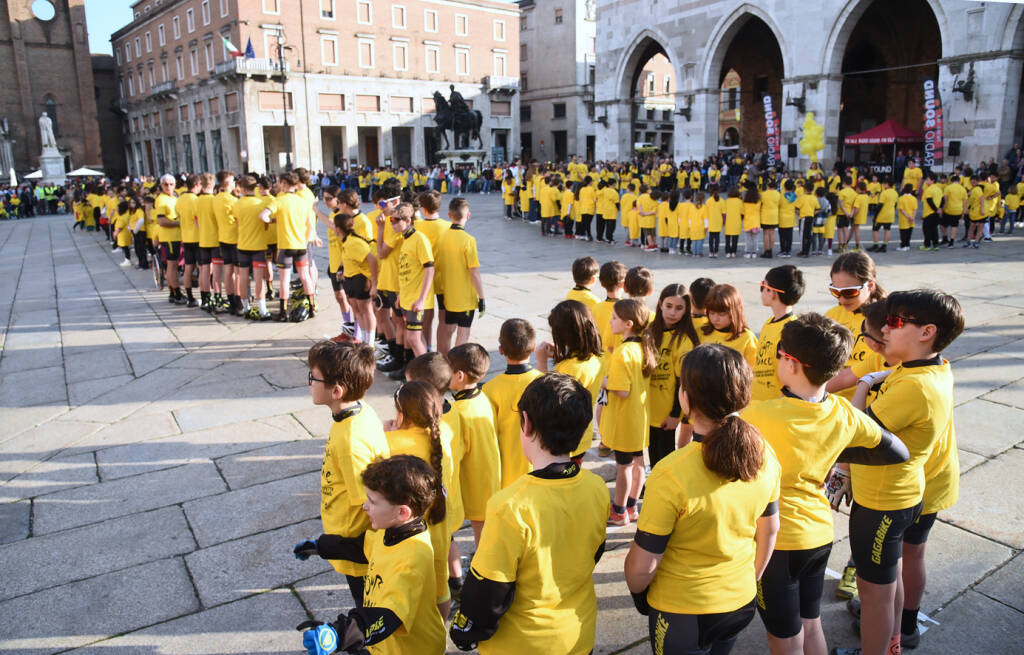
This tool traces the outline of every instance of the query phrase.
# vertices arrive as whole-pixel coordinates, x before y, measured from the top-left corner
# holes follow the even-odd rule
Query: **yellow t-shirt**
[[[725,208],[725,200],[721,197],[716,201],[712,195],[708,195],[705,206],[707,209],[707,231],[710,233],[721,233],[723,228]]]
[[[742,418],[757,427],[776,454],[782,470],[779,510],[781,524],[776,543],[776,550],[802,550],[816,548],[833,542],[834,536],[831,508],[823,490],[825,478],[841,452],[848,447],[875,448],[881,441],[881,429],[867,414],[856,409],[844,398],[830,394],[821,402],[810,402],[789,395],[769,400],[752,402],[741,414]]]
[[[389,220],[385,220],[383,230],[383,236],[377,234],[377,239],[383,239],[383,243],[391,249],[389,253],[378,261],[378,290],[385,291],[397,292],[399,287],[398,265],[401,249],[404,239],[402,234],[395,232]]]
[[[364,545],[364,552],[368,560],[363,599],[363,607],[386,608],[392,611],[402,624],[395,632],[367,649],[374,655],[403,655],[414,652],[433,653],[444,653],[446,638],[444,624],[436,602],[436,583],[431,577],[434,556],[429,533],[420,532],[389,546],[384,543],[385,529],[368,533]],[[368,633],[374,626],[367,626]]]
[[[624,340],[611,354],[608,365],[607,388],[609,392],[608,404],[603,411],[600,423],[600,431],[604,444],[614,450],[631,453],[643,450],[648,444],[648,429],[647,404],[649,381],[642,373],[644,354],[638,338],[631,337]],[[627,398],[621,398],[610,391],[629,391]]]
[[[476,310],[479,298],[470,278],[469,271],[480,266],[475,238],[468,234],[463,226],[453,225],[440,238],[436,254],[436,279],[434,285],[437,293],[443,293],[446,310],[457,312],[467,312]]]
[[[751,400],[767,400],[777,398],[781,394],[782,386],[778,376],[778,361],[776,357],[776,351],[780,340],[783,327],[795,318],[792,312],[779,319],[772,318],[766,321],[761,330],[757,343],[755,359],[752,365],[754,376],[754,381],[751,390]]]
[[[621,213],[620,222],[624,227],[628,227],[629,216],[634,210],[637,197],[635,193],[627,192],[623,194],[620,201],[621,209]]]
[[[481,521],[485,519],[486,503],[500,488],[500,460],[494,414],[490,403],[479,387],[454,393],[454,407],[459,416],[464,447],[459,475],[463,509],[466,518],[472,521]]]
[[[683,203],[677,203],[673,210],[668,202],[662,202],[658,204],[656,213],[657,219],[657,233],[659,237],[676,238],[680,236],[679,231],[680,214],[683,212]]]
[[[592,406],[596,403],[603,377],[603,363],[602,358],[593,355],[584,361],[570,357],[557,362],[554,367],[555,371],[566,374],[575,379],[590,393]],[[580,456],[588,450],[592,441],[593,427],[592,419],[581,436],[579,445],[571,453],[572,457]]]
[[[761,194],[761,207],[760,224],[764,226],[779,226],[779,221],[781,198],[781,193],[774,189],[768,189]]]
[[[551,218],[559,215],[559,193],[557,188],[553,186],[549,186],[545,185],[540,191],[539,197],[540,209],[540,216],[543,218]]]
[[[757,594],[754,568],[756,523],[771,503],[779,499],[781,471],[779,462],[769,445],[765,444],[762,470],[750,482],[728,481],[706,469],[702,459],[702,443],[692,442],[663,458],[653,470],[646,483],[647,490],[637,525],[638,531],[668,537],[667,545],[646,597],[651,607],[664,612],[694,614],[731,612],[750,602]]]
[[[237,244],[238,249],[244,251],[264,251],[267,246],[266,237],[270,228],[269,224],[265,223],[259,218],[259,214],[265,209],[266,205],[264,199],[253,196],[246,196],[239,199],[234,205],[232,212],[236,222]]]
[[[693,240],[703,240],[706,236],[706,231],[705,226],[708,219],[708,204],[704,204],[699,206],[693,205],[693,209],[689,213],[688,227],[689,233],[689,238]],[[682,224],[680,224],[680,235],[684,232]]]
[[[290,192],[277,195],[275,200],[278,243],[279,250],[306,250],[308,245],[308,203],[295,193]],[[223,240],[225,235],[220,233],[219,237]]]
[[[743,201],[739,198],[730,197],[725,199],[725,234],[729,236],[736,236],[740,234],[742,230],[743,212]]]
[[[608,186],[597,193],[597,213],[606,220],[615,220],[617,217],[619,196],[614,186]]]
[[[416,231],[426,236],[430,243],[432,252],[436,253],[441,236],[451,228],[452,224],[449,220],[440,218],[434,219],[425,219],[421,218],[414,221],[414,227]]]
[[[879,200],[880,207],[875,220],[877,223],[890,224],[895,220],[896,209],[896,205],[898,201],[898,194],[896,190],[891,188],[884,188],[879,196]]]
[[[542,374],[527,364],[509,365],[506,371],[484,384],[482,388],[491,405],[497,431],[501,470],[501,487],[505,489],[523,475],[529,472],[531,467],[522,450],[520,442],[520,417],[517,406],[522,393],[528,384]]]
[[[944,193],[940,184],[930,184],[924,192],[922,203],[922,217],[927,217],[935,213],[927,201],[930,199],[937,209],[942,209]]]
[[[913,226],[912,222],[918,207],[918,199],[913,195],[909,194],[905,194],[900,196],[897,202],[899,229],[907,229]],[[905,211],[910,216],[909,220],[904,214]]]
[[[750,231],[760,227],[761,205],[761,201],[755,203],[743,202],[743,231]]]
[[[166,220],[178,221],[178,215],[176,209],[176,198],[162,193],[156,197],[151,213],[155,223],[158,217],[163,216]],[[157,222],[159,241],[162,243],[177,242],[181,242],[181,227],[167,227],[161,226]]]
[[[223,243],[230,244],[236,244],[238,236],[237,220],[233,212],[233,208],[237,200],[234,195],[226,192],[218,192],[213,199],[213,207],[214,213],[217,223],[219,240]]]
[[[198,196],[190,192],[186,192],[181,194],[177,199],[176,208],[179,218],[182,242],[188,244],[197,244],[199,240],[198,217]]]
[[[596,186],[592,185],[584,186],[579,189],[578,209],[579,213],[593,215],[596,211],[596,199],[597,191]]]
[[[361,476],[367,465],[376,459],[389,457],[391,453],[384,433],[382,424],[374,410],[366,403],[360,403],[354,407],[343,410],[332,425],[327,441],[321,472],[321,518],[325,534],[336,534],[345,537],[357,537],[370,529],[369,519],[361,507],[367,498]],[[346,575],[361,576],[366,574],[366,565],[342,560],[329,560],[335,570]]]
[[[945,203],[943,209],[944,213],[953,216],[962,216],[965,210],[964,203],[967,199],[967,191],[959,182],[952,182],[946,186],[944,193]]]
[[[869,196],[865,193],[858,193],[855,198],[854,203],[854,212],[853,223],[856,225],[863,225],[867,223],[868,212],[869,208]]]
[[[854,501],[867,508],[882,511],[912,508],[923,499],[925,485],[924,466],[936,445],[953,432],[953,377],[948,361],[941,359],[941,364],[927,363],[901,364],[886,379],[869,410],[889,431],[900,437],[910,452],[910,459],[905,463],[883,466],[851,465]]]
[[[403,235],[403,242],[399,253],[398,260],[399,302],[402,309],[410,309],[412,305],[421,295],[423,288],[426,267],[433,266],[434,260],[433,250],[428,238],[416,229],[411,229]],[[427,292],[423,310],[434,309],[434,294]]]
[[[369,283],[371,275],[371,270],[367,259],[368,255],[375,254],[370,242],[361,236],[353,233],[348,235],[342,243],[341,250],[342,258],[341,262],[345,278],[351,278],[357,275],[364,275]]]
[[[649,379],[648,404],[648,422],[650,426],[659,427],[669,416],[676,400],[678,375],[680,374],[682,359],[695,347],[688,336],[680,335],[675,338],[671,329],[666,329],[662,335],[657,364]]]
[[[196,209],[198,224],[198,229],[199,247],[204,248],[215,248],[219,246],[218,229],[216,218],[214,214],[213,203],[214,195],[202,193],[197,196]]]
[[[580,302],[593,311],[593,308],[601,301],[591,292],[589,288],[578,286],[576,286],[569,291],[566,297],[566,300],[574,300]]]
[[[597,303],[592,309],[593,316],[601,339],[602,349],[605,354],[605,361],[607,357],[621,341],[621,335],[616,335],[611,332],[610,320],[615,302],[617,302],[618,298],[608,298]]]
[[[935,513],[953,506],[958,501],[960,471],[956,437],[954,428],[951,424],[948,430],[943,430],[939,439],[933,446],[931,453],[924,464],[925,486],[922,515]]]
[[[658,202],[645,193],[640,195],[636,202],[636,207],[638,211],[639,228],[643,229],[654,229],[656,226]]]
[[[131,216],[130,212],[114,213],[113,228],[118,231],[117,236],[117,244],[120,248],[132,245]]]
[[[716,329],[709,334],[699,333],[702,343],[716,343],[724,345],[737,351],[743,356],[752,367],[755,365],[758,343],[757,338],[749,328],[746,328],[737,336],[733,339],[731,331],[724,331]]]
[[[568,470],[575,474],[542,477],[547,471],[521,476],[508,487],[495,494],[488,503],[486,519],[478,548],[472,560],[472,571],[487,579],[504,583],[515,582],[515,593],[511,606],[501,618],[494,636],[478,645],[481,655],[516,652],[585,655],[594,649],[597,607],[593,576],[596,552],[605,540],[609,498],[604,481],[574,464]]]

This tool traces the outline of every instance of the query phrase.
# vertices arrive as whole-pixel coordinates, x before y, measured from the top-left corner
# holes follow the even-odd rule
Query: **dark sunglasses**
[[[858,297],[861,291],[869,284],[866,282],[858,286],[850,287],[836,287],[830,284],[828,288],[831,294],[838,299],[840,298],[851,299]]]
[[[884,346],[885,344],[884,340],[874,336],[869,333],[866,328],[866,322],[862,321],[861,328],[861,335],[866,338],[871,340],[879,345]]]

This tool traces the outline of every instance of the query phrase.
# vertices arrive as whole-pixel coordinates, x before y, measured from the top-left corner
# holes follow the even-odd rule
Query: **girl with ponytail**
[[[613,450],[616,463],[616,483],[608,524],[622,526],[638,518],[637,499],[643,482],[644,470],[643,449],[647,446],[648,438],[647,399],[649,380],[657,365],[658,349],[648,327],[650,312],[644,301],[636,299],[623,299],[614,303],[611,321],[611,333],[623,336],[623,341],[613,350],[609,359],[607,380],[608,404],[600,418],[600,432],[604,443]]]
[[[699,648],[728,654],[738,633],[753,619],[759,580],[772,554],[779,525],[778,510],[781,470],[777,459],[756,428],[741,419],[737,413],[749,403],[753,373],[739,352],[719,344],[704,344],[691,351],[681,363],[679,403],[693,425],[693,441],[663,459],[648,478],[646,498],[633,543],[625,561],[626,581],[638,610],[649,617],[650,636],[654,652],[689,652]]]
[[[447,618],[451,602],[448,580],[448,556],[451,534],[445,519],[449,501],[446,490],[452,488],[453,461],[451,447],[453,436],[451,429],[442,422],[442,404],[441,397],[433,386],[424,381],[409,381],[395,391],[396,419],[386,425],[386,435],[391,455],[413,455],[426,461],[435,472],[435,498],[425,515],[434,551],[434,565],[438,596],[437,601],[442,617]]]

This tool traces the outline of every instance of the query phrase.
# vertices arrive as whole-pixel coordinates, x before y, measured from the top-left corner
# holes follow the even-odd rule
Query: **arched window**
[[[52,96],[48,95],[44,98],[43,109],[48,115],[52,122],[53,130],[55,136],[60,136],[59,124],[57,114],[57,104],[55,100]]]

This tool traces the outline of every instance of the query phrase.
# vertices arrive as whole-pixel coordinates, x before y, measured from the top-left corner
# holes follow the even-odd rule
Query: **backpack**
[[[813,227],[824,227],[828,218],[831,214],[831,204],[825,196],[818,198],[819,209],[815,214],[813,218]]]

